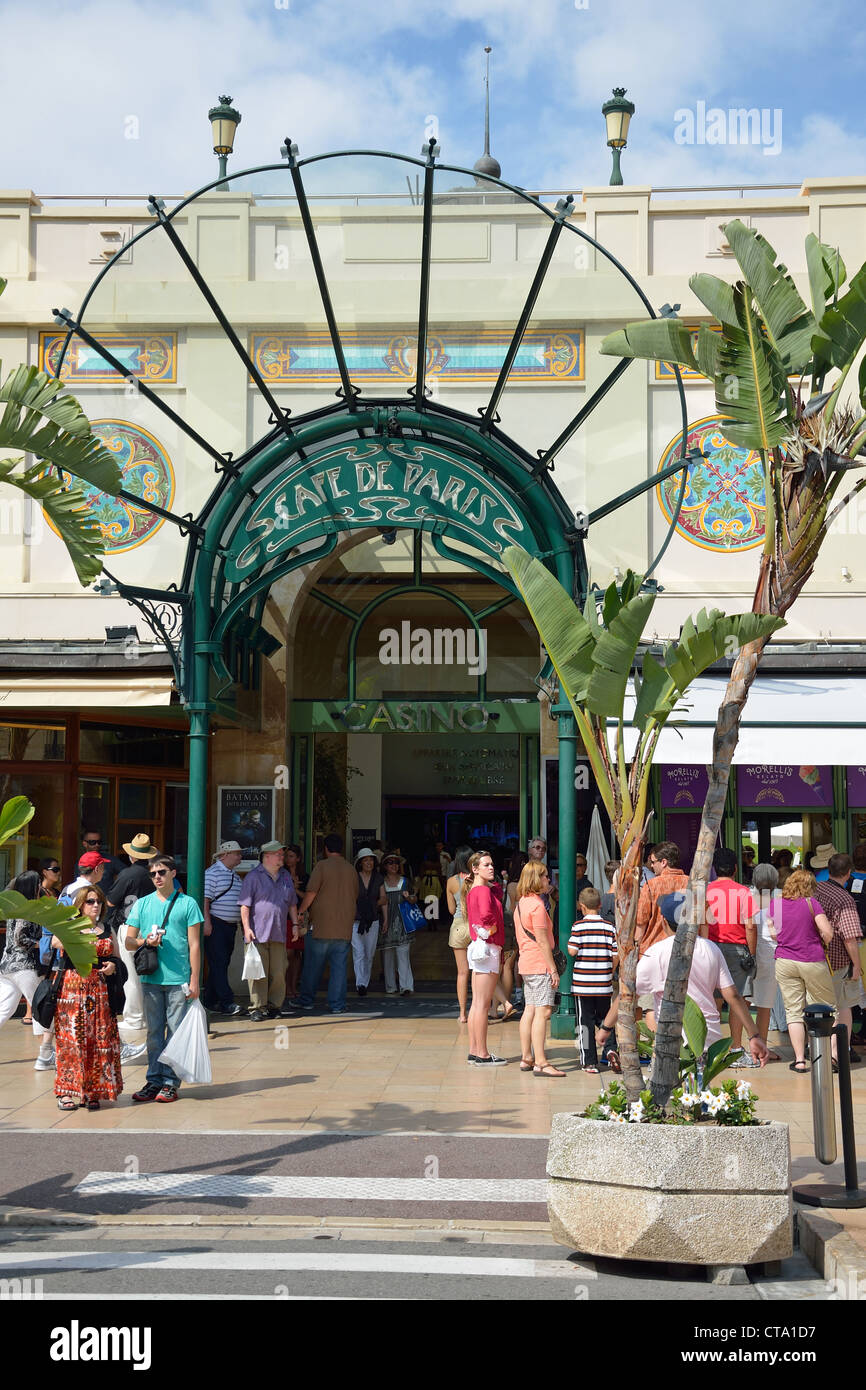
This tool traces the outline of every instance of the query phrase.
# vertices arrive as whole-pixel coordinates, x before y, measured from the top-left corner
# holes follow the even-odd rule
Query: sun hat
[[[261,845],[260,849],[260,853],[262,853],[282,851],[285,847],[280,841],[275,840],[271,840]]]
[[[100,864],[107,864],[111,862],[99,853],[95,851],[89,851],[81,856],[78,861],[78,868],[86,872],[90,872]]]
[[[140,858],[149,859],[158,855],[159,851],[152,843],[148,835],[142,832],[135,835],[130,843],[125,843],[121,846],[127,854]]]
[[[826,844],[819,845],[813,855],[811,866],[812,871],[822,870],[828,867],[830,859],[838,853],[835,847],[831,842]]]
[[[242,848],[238,842],[234,840],[221,842],[213,856],[214,861],[224,854],[232,852],[243,852]]]
[[[366,847],[362,847],[356,854],[353,861],[356,865],[359,860],[368,857],[372,857],[376,863],[376,853],[372,848]]]

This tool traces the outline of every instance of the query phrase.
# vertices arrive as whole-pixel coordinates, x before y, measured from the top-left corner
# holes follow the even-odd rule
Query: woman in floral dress
[[[122,1090],[120,1043],[115,1014],[109,1000],[109,978],[118,973],[118,956],[110,930],[104,924],[107,900],[98,886],[86,886],[75,895],[74,904],[81,916],[91,918],[98,960],[86,979],[80,976],[64,956],[60,966],[65,969],[62,989],[55,1009],[56,1063],[55,1092],[59,1109],[66,1111],[82,1106],[94,1111],[99,1109],[101,1100],[115,1101]],[[62,944],[54,937],[51,945],[62,950]]]

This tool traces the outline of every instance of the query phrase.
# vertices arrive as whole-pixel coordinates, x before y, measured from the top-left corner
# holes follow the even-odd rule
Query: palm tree
[[[840,299],[839,293],[848,275],[839,253],[810,234],[805,243],[811,302],[809,309],[773,249],[761,235],[735,219],[724,231],[744,278],[732,285],[706,274],[693,275],[688,284],[717,321],[718,332],[702,324],[696,335],[678,318],[632,324],[604,339],[602,354],[679,363],[713,381],[724,434],[733,443],[759,452],[764,470],[766,509],[765,539],[753,602],[753,612],[784,617],[807,582],[831,524],[866,484],[866,475],[845,490],[848,473],[866,465],[866,370],[860,365],[858,405],[841,402],[841,391],[866,337],[866,266],[862,267]],[[676,1083],[683,1005],[694,943],[703,916],[706,886],[720,827],[742,712],[770,633],[743,643],[738,649],[717,718],[709,784],[691,876],[691,918],[678,929],[658,1025],[652,1086],[655,1101],[664,1105]],[[839,373],[831,391],[823,388],[831,370]]]
[[[0,919],[10,920],[17,919],[35,923],[49,930],[59,938],[75,970],[83,977],[87,977],[96,959],[96,951],[92,936],[81,934],[93,925],[88,919],[80,915],[74,907],[60,906],[52,897],[30,900],[15,891],[0,891]],[[8,800],[0,809],[0,845],[19,833],[35,814],[35,808],[25,795]]]
[[[661,662],[647,652],[639,675],[636,668],[637,651],[655,602],[655,592],[641,590],[640,579],[629,570],[619,588],[613,583],[604,595],[600,613],[595,594],[589,594],[583,614],[552,573],[539,561],[517,547],[509,547],[502,559],[518,588],[555,669],[561,691],[569,701],[604,804],[619,842],[622,861],[618,875],[615,903],[620,964],[617,1039],[629,1099],[637,1100],[643,1085],[638,1055],[635,1016],[635,985],[638,951],[634,939],[640,872],[650,816],[649,789],[653,756],[660,734],[693,680],[735,644],[765,640],[783,621],[754,613],[727,617],[717,610],[702,610],[695,621],[686,620],[678,641],[668,646]],[[632,677],[635,700],[629,723],[636,731],[636,746],[629,757],[626,753],[626,706]]]
[[[121,487],[121,475],[115,459],[92,432],[89,421],[77,400],[65,391],[62,383],[31,366],[20,366],[12,370],[0,387],[0,451],[17,450],[18,457],[0,459],[0,482],[11,485],[38,503],[65,543],[81,585],[89,584],[101,574],[105,543],[100,526],[93,519],[84,494],[75,480],[80,479],[108,494],[116,495]],[[37,461],[27,467],[21,454],[29,452]],[[8,282],[0,279],[0,294]],[[73,475],[71,484],[63,475]]]

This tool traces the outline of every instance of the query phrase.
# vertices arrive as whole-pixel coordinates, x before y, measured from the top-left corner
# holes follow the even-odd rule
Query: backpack
[[[866,880],[852,875],[845,884],[845,888],[854,898],[861,926],[861,934],[866,936]]]

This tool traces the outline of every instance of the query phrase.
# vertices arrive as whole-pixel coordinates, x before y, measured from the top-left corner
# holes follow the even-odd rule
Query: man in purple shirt
[[[260,863],[246,877],[239,898],[240,911],[245,943],[255,942],[265,970],[265,977],[249,982],[251,1000],[250,1021],[260,1021],[278,1016],[286,994],[287,947],[287,918],[295,928],[297,924],[297,898],[292,877],[284,866],[284,848],[278,841],[270,841],[261,846]]]

